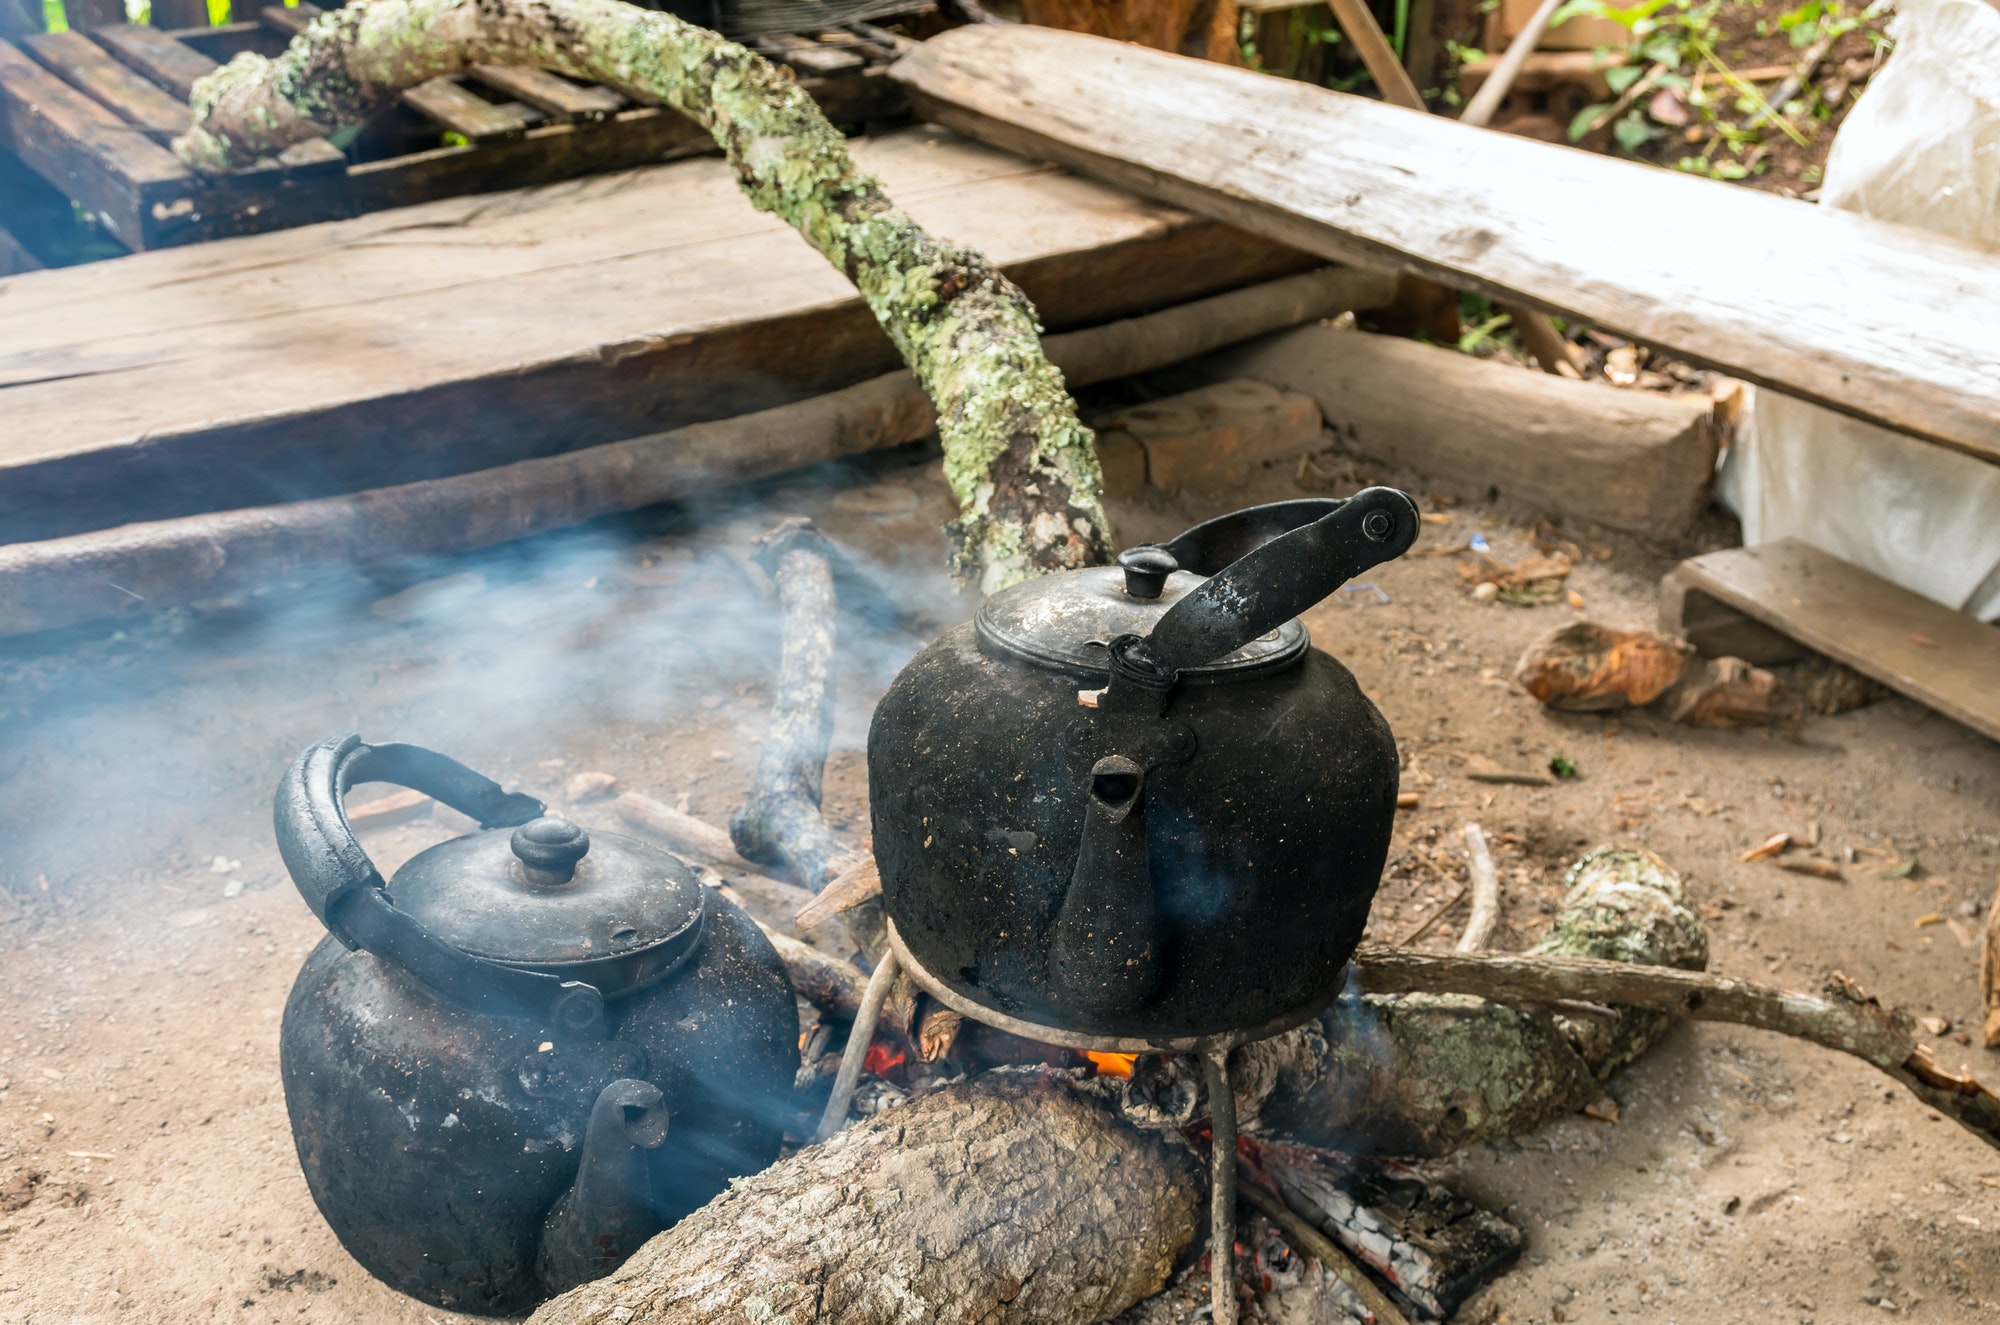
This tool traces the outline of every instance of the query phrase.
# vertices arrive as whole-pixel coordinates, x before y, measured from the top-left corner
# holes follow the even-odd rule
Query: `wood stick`
[[[700,857],[714,863],[740,867],[742,862],[728,833],[696,817],[675,809],[653,798],[637,792],[626,792],[615,798],[611,807],[627,825],[675,850]]]
[[[1330,0],[1337,17],[1387,101],[1401,107],[1429,113],[1418,88],[1395,54],[1364,0]],[[1560,0],[1542,0],[1542,5],[1493,71],[1460,121],[1484,127],[1518,73],[1520,66],[1539,39]],[[1561,376],[1560,363],[1576,370],[1564,342],[1546,313],[1522,304],[1495,305],[1513,321],[1541,370]],[[1489,103],[1481,109],[1481,99],[1497,87]]]
[[[1543,0],[1483,81],[1479,89],[1459,117],[1461,122],[1483,127],[1487,125],[1507,95],[1527,58],[1537,47],[1562,0]]]
[[[773,708],[747,800],[731,818],[730,836],[739,854],[761,863],[780,865],[800,885],[816,892],[828,882],[829,866],[844,850],[821,816],[822,780],[833,724],[829,676],[836,641],[837,609],[831,548],[807,518],[793,516],[758,541],[758,559],[777,584],[782,620],[782,650]]]
[[[1362,1270],[1331,1240],[1281,1201],[1262,1189],[1251,1175],[1245,1174],[1237,1187],[1241,1198],[1277,1226],[1294,1250],[1317,1260],[1352,1290],[1376,1320],[1376,1325],[1409,1325],[1408,1320]]]
[[[1765,101],[1745,122],[1745,129],[1754,129],[1782,115],[1783,106],[1803,89],[1831,47],[1838,34],[1830,34],[1822,37],[1804,52],[1797,65],[1786,74],[1783,80]],[[1735,76],[1747,82],[1746,72],[1738,70]]]
[[[815,1141],[825,1141],[844,1126],[882,1008],[898,973],[898,963],[893,950],[885,950],[871,975],[852,1025],[834,1085],[815,1136]]]
[[[1595,959],[1493,954],[1446,954],[1364,943],[1355,956],[1356,973],[1368,993],[1418,992],[1472,994],[1506,1003],[1542,1003],[1565,1000],[1643,1008],[1699,1020],[1720,1021],[1777,1031],[1858,1056],[1884,1069],[1901,1067],[1916,1045],[1914,1023],[1906,1012],[1884,1008],[1844,977],[1833,974],[1819,996],[1686,970]]]
[[[1447,900],[1438,906],[1417,926],[1402,938],[1396,941],[1397,946],[1408,946],[1416,942],[1426,934],[1467,895],[1468,887],[1462,884]]]
[[[850,963],[830,956],[799,940],[760,923],[759,927],[777,950],[796,992],[826,1016],[851,1022],[857,1018],[862,1007],[868,982],[867,977]]]
[[[1905,1011],[1886,1007],[1839,972],[1830,974],[1820,996],[1682,970],[1579,958],[1427,953],[1365,943],[1354,958],[1357,975],[1372,994],[1420,992],[1470,994],[1505,1003],[1587,1002],[1650,1010],[1696,1019],[1733,1023],[1786,1034],[1860,1057],[1884,1071],[1932,1108],[1949,1117],[1988,1144],[2000,1150],[2000,1094],[1968,1073],[1952,1074],[1937,1066],[1928,1048],[1916,1043],[1914,1019]]]
[[[1499,883],[1498,872],[1479,823],[1467,823],[1463,834],[1467,845],[1472,905],[1466,928],[1456,947],[1458,953],[1476,952],[1488,946],[1499,920]]]
[[[914,377],[905,370],[785,406],[496,468],[350,495],[180,518],[0,548],[0,636],[47,630],[259,584],[318,565],[461,553],[851,455],[915,442],[935,429],[935,410]],[[1045,349],[1071,385],[1086,385],[1157,368],[1287,327],[1390,301],[1395,278],[1357,268],[1328,267],[1110,324],[1046,338]]]
[[[1398,59],[1391,45],[1364,0],[1329,0],[1342,30],[1353,44],[1364,65],[1386,101],[1390,104],[1424,113],[1428,110],[1411,76]]]
[[[878,865],[870,853],[839,873],[806,905],[797,912],[795,923],[800,930],[813,929],[842,912],[880,895],[882,886]]]

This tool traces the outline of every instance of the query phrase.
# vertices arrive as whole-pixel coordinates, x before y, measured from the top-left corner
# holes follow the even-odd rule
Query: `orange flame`
[[[877,1076],[885,1076],[889,1071],[902,1064],[906,1058],[903,1050],[887,1045],[879,1040],[870,1044],[864,1060],[864,1067],[866,1071]]]
[[[1137,1053],[1115,1053],[1086,1051],[1085,1056],[1095,1065],[1098,1075],[1129,1079],[1132,1075],[1137,1057]]]

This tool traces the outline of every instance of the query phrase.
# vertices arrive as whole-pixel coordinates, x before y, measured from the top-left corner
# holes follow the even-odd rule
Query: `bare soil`
[[[269,793],[286,762],[308,742],[342,730],[430,744],[560,806],[569,777],[590,769],[722,823],[747,784],[776,662],[775,614],[742,557],[749,537],[781,513],[808,513],[879,566],[923,617],[912,635],[888,639],[848,623],[827,812],[851,834],[866,830],[863,748],[869,704],[924,635],[969,610],[944,582],[939,526],[951,511],[933,459],[915,451],[762,489],[759,507],[724,507],[529,545],[498,557],[315,584],[9,648],[0,665],[0,1321],[47,1325],[105,1322],[445,1322],[464,1319],[391,1293],[346,1256],[316,1213],[293,1156],[276,1063],[279,1014],[294,972],[322,931],[287,883],[270,836]],[[1419,483],[1435,521],[1414,554],[1307,617],[1317,643],[1348,662],[1397,732],[1421,805],[1404,813],[1372,926],[1377,938],[1403,938],[1451,896],[1461,875],[1460,827],[1475,819],[1500,846],[1506,905],[1499,946],[1525,946],[1557,903],[1564,864],[1597,842],[1639,842],[1681,868],[1711,921],[1717,971],[1807,986],[1837,967],[1892,1001],[1951,1022],[1934,1043],[1941,1062],[1999,1068],[1961,1036],[1977,1024],[1974,940],[2000,867],[2000,748],[1901,699],[1787,731],[1686,731],[1642,714],[1608,718],[1545,713],[1508,680],[1527,642],[1582,613],[1618,626],[1650,624],[1669,552],[1590,532],[1609,552],[1571,575],[1583,608],[1473,602],[1443,549],[1481,531],[1503,561],[1528,554],[1532,513],[1441,499]],[[1689,1025],[1611,1085],[1622,1120],[1568,1119],[1536,1135],[1465,1153],[1436,1170],[1528,1229],[1528,1257],[1460,1315],[1478,1321],[1854,1321],[1891,1313],[1929,1322],[1983,1319],[2000,1299],[2000,1157],[1852,1060],[1755,1032]],[[1299,493],[1285,465],[1243,493],[1163,497],[1113,507],[1125,541],[1163,536],[1220,510]],[[1736,860],[1751,843],[1816,824],[1825,856],[1869,848],[1839,883]],[[466,826],[444,811],[367,836],[384,870]],[[1528,771],[1564,755],[1577,776],[1546,786],[1488,785],[1464,776],[1471,755]],[[563,807],[591,827],[617,828],[602,802]],[[1461,902],[1422,941],[1448,944],[1465,921]],[[1344,461],[1343,484],[1397,477]]]

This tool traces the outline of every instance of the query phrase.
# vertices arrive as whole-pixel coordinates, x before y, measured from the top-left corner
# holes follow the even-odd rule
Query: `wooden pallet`
[[[900,358],[849,281],[782,221],[750,206],[725,161],[705,156],[544,187],[444,199],[355,218],[0,280],[0,542],[50,538],[111,525],[286,501],[461,473],[780,405],[895,369]],[[1316,266],[1309,256],[924,126],[856,138],[853,154],[923,226],[979,249],[1017,281],[1052,333],[1099,324]]]
[[[184,167],[167,146],[190,122],[187,97],[195,81],[243,50],[275,55],[320,9],[271,5],[253,22],[172,30],[122,24],[58,33],[31,33],[0,44],[0,141],[134,250],[154,249],[347,217],[437,198],[549,182],[709,150],[707,134],[680,115],[657,105],[639,105],[611,88],[581,84],[542,70],[482,66],[414,88],[356,134],[301,143],[253,167],[215,179]],[[882,73],[896,52],[896,37],[858,23],[859,33],[763,38],[754,43],[792,69],[835,123],[879,122],[902,113],[902,94]]]
[[[1710,656],[1735,656],[1760,665],[1788,661],[1816,652],[1832,658],[1994,740],[2000,741],[2000,629],[1934,602],[1798,540],[1788,539],[1767,545],[1716,552],[1684,561],[1662,580],[1661,626],[1667,633],[1681,635]]]

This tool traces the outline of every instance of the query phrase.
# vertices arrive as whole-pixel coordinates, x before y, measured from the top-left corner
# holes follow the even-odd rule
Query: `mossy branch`
[[[877,179],[857,168],[842,137],[789,75],[740,45],[674,17],[610,0],[366,0],[320,16],[275,60],[244,53],[194,87],[195,126],[174,143],[178,155],[196,169],[219,173],[366,117],[402,90],[479,63],[549,68],[660,102],[701,124],[722,148],[754,206],[781,217],[852,281],[936,405],[948,477],[962,512],[954,530],[959,571],[988,591],[1044,571],[1108,560],[1109,534],[1092,434],[1079,421],[1060,374],[1042,354],[1034,310],[1023,294],[980,253],[934,238],[892,202]]]

